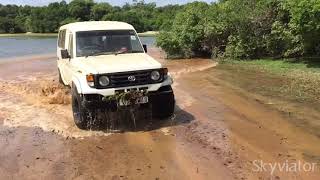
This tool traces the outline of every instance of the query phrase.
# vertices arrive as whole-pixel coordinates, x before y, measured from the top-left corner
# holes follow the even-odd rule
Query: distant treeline
[[[175,15],[183,6],[177,5],[170,5],[161,7],[157,7],[155,3],[146,3],[143,1],[134,0],[133,3],[129,4],[128,3],[121,7],[111,5],[107,3],[96,3],[92,0],[73,0],[68,4],[64,1],[51,3],[47,6],[40,7],[9,5],[0,5],[0,33],[21,33],[25,32],[44,33],[48,33],[57,32],[60,26],[68,23],[80,21],[99,20],[111,20],[127,22],[135,26],[138,32],[163,30],[167,30],[171,28],[172,22]]]
[[[68,5],[65,1],[52,3],[47,6],[39,7],[8,5],[0,5],[0,33],[12,33],[27,32],[44,33],[57,32],[59,26],[72,22],[94,20],[114,20],[127,22],[135,26],[138,32],[151,31],[162,31],[157,39],[157,44],[166,51],[169,56],[176,57],[212,56],[217,57],[250,58],[272,57],[276,58],[291,57],[320,56],[320,0],[221,0],[210,4],[203,2],[195,2],[184,5],[172,5],[157,7],[155,3],[146,3],[142,0],[135,0],[130,4],[126,4],[122,7],[112,6],[107,3],[96,3],[92,0],[73,0]]]
[[[172,57],[190,57],[207,55],[211,55],[215,57],[250,58],[256,58],[269,57],[278,58],[289,57],[320,56],[320,0],[221,0],[218,2],[211,4],[200,2],[191,3],[185,6],[176,16],[172,26],[169,31],[163,31],[158,37],[157,43],[161,47]]]

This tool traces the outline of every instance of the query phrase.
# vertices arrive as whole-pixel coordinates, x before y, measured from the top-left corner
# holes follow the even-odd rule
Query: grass
[[[320,74],[320,60],[315,58],[311,58],[307,59],[296,60],[288,59],[279,60],[265,59],[252,60],[244,61],[237,61],[233,60],[229,61],[222,61],[228,63],[241,65],[243,66],[247,66],[251,68],[256,68],[260,70],[263,70],[268,71],[274,73],[286,73],[292,71],[313,72],[319,72]]]
[[[276,60],[266,59],[243,61],[229,60],[225,60],[220,63],[217,68],[218,74],[218,78],[222,79],[233,87],[242,89],[247,95],[268,106],[281,112],[289,118],[290,122],[320,137],[320,124],[318,121],[320,118],[320,63],[317,58],[307,58],[309,59],[291,60]]]
[[[239,61],[222,61],[220,68],[231,69],[229,70],[235,69],[238,71],[244,71],[243,74],[253,73],[249,79],[253,82],[260,83],[262,82],[261,86],[256,86],[255,88],[263,87],[262,91],[267,91],[274,96],[285,97],[290,100],[300,101],[306,101],[315,102],[320,100],[320,62],[316,59],[290,60],[281,60],[259,59],[261,60]],[[272,79],[273,82],[268,82]],[[251,85],[246,83],[249,87]]]

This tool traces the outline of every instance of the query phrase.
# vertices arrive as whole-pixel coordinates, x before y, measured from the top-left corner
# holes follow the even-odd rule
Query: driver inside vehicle
[[[102,39],[98,37],[84,37],[82,38],[78,38],[77,41],[77,55],[80,56],[90,53],[100,52],[103,51],[104,48]]]

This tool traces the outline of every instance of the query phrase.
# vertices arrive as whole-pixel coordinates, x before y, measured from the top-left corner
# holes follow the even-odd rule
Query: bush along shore
[[[168,53],[168,57],[183,57],[187,58],[199,56],[227,57],[245,59],[254,59],[267,57],[274,58],[293,58],[302,57],[319,56],[320,52],[320,1],[308,0],[229,0],[227,1],[219,1],[215,3],[209,4],[202,2],[196,2],[188,4],[180,11],[177,14],[172,24],[172,28],[168,31],[161,32],[157,40],[158,45]]]

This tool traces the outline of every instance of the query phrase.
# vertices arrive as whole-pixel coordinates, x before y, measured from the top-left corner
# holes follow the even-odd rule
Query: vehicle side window
[[[59,37],[58,44],[59,48],[64,49],[65,49],[65,42],[66,34],[66,30],[61,30],[59,33],[58,39]]]
[[[73,57],[73,36],[74,35],[70,34],[69,39],[69,52],[72,59]]]

